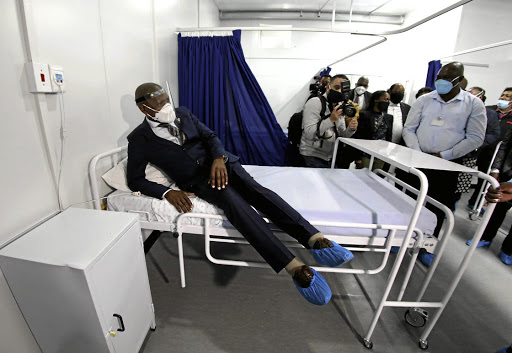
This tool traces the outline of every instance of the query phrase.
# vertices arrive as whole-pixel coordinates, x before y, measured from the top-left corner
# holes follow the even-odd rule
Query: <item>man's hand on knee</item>
[[[228,183],[228,179],[227,170],[224,161],[224,157],[219,157],[214,160],[212,164],[209,183],[213,187],[211,188],[216,188],[220,190],[225,187]]]
[[[178,212],[182,213],[186,213],[191,211],[193,206],[189,196],[194,196],[193,193],[186,192],[178,190],[171,190],[165,194],[165,198],[176,208]]]

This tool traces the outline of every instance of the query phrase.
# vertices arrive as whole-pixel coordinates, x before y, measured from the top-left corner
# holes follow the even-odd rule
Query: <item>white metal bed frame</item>
[[[333,162],[336,156],[337,146],[340,141],[358,148],[371,155],[370,170],[375,157],[415,175],[420,179],[421,186],[418,191],[386,172],[379,170],[375,172],[390,181],[401,186],[403,191],[408,191],[418,195],[414,211],[408,226],[338,222],[323,222],[309,221],[313,226],[321,226],[351,228],[380,229],[389,231],[387,237],[342,236],[325,234],[329,239],[345,245],[368,246],[366,247],[345,247],[354,252],[374,252],[383,253],[382,263],[375,269],[313,267],[320,272],[348,273],[357,274],[376,274],[383,270],[388,262],[391,246],[400,246],[381,299],[369,328],[364,338],[364,347],[373,348],[371,337],[384,306],[412,308],[406,311],[406,319],[409,324],[422,327],[427,320],[427,314],[422,308],[439,308],[419,339],[419,348],[426,349],[428,345],[426,340],[458,283],[481,236],[494,207],[490,206],[474,236],[472,244],[462,262],[455,278],[441,302],[427,302],[422,299],[442,256],[454,224],[454,218],[450,209],[425,194],[429,184],[424,174],[414,167],[432,167],[432,162],[444,162],[444,168],[431,168],[470,172],[488,181],[494,186],[498,186],[494,179],[474,170],[384,141],[371,141],[337,138]],[[209,219],[218,219],[225,220],[224,216],[192,213],[178,215],[176,222],[176,230],[172,235],[177,238],[181,283],[182,287],[186,286],[185,277],[182,235],[186,233],[204,235],[205,239],[205,252],[209,261],[216,264],[250,267],[270,267],[265,263],[240,261],[215,258],[211,253],[210,243],[249,244],[234,228],[210,226]],[[420,248],[424,248],[431,252],[435,251],[436,256],[423,281],[421,288],[414,301],[406,301],[402,300],[414,267]],[[427,202],[444,211],[446,215],[446,221],[440,238],[425,238],[416,225],[422,206]],[[95,156],[91,161],[89,168],[90,179],[95,208],[100,209],[96,167],[100,160],[111,157],[114,165],[119,162],[119,155],[125,153],[127,145]],[[412,248],[411,258],[407,268],[405,277],[396,300],[389,300],[389,295],[408,248]],[[141,228],[162,231],[171,231],[171,223],[141,220]],[[276,235],[289,247],[301,247],[302,246],[279,230],[275,230]],[[184,224],[185,218],[200,218],[204,220],[202,226]],[[404,157],[392,154],[396,149],[413,155],[417,158],[410,159],[404,163]],[[403,238],[395,238],[396,231],[406,231]],[[426,158],[427,162],[416,163]]]
[[[486,182],[483,182],[480,188],[479,193],[473,208],[469,213],[469,218],[474,221],[478,219],[485,202],[485,195],[490,185]],[[503,141],[499,141],[494,150],[492,158],[487,169],[487,174],[490,174],[492,166],[501,146]]]
[[[376,157],[389,164],[405,171],[416,175],[421,174],[420,181],[420,189],[418,194],[417,203],[423,202],[422,198],[428,188],[428,182],[422,172],[415,168],[443,170],[469,173],[483,179],[495,188],[499,186],[498,182],[489,175],[452,162],[385,141],[373,141],[344,138],[338,138],[335,145],[333,160],[333,166],[340,141],[341,142],[356,148],[370,155],[370,170]],[[412,307],[414,314],[426,317],[422,308],[438,308],[434,315],[429,321],[419,339],[418,345],[422,349],[428,349],[427,339],[451,297],[464,273],[496,205],[492,202],[486,212],[472,239],[472,242],[463,258],[455,275],[445,294],[440,302],[429,302],[421,301],[444,251],[446,244],[447,229],[452,230],[453,224],[447,224],[433,262],[428,271],[415,302],[391,301],[387,299],[389,293],[388,286],[377,308],[376,313],[364,340],[367,348],[372,348],[371,337],[381,311],[385,306],[396,307]],[[450,211],[450,217],[446,220],[453,220],[453,216]]]

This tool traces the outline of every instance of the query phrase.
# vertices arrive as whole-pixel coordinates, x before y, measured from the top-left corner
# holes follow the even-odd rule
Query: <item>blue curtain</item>
[[[425,86],[429,87],[435,90],[436,89],[434,83],[436,79],[437,74],[441,68],[442,66],[440,60],[434,60],[429,62],[427,75],[426,82]]]
[[[286,153],[289,144],[285,135],[278,123],[263,92],[245,60],[240,40],[242,31],[236,29],[232,36],[214,37],[178,37],[179,104],[190,109],[203,123],[216,132],[226,149],[240,157],[242,163],[247,164],[260,165],[281,166],[286,164]]]

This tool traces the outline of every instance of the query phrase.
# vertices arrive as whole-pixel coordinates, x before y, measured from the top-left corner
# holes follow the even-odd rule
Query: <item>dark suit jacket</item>
[[[400,101],[400,105],[402,116],[402,122],[404,126],[406,121],[409,112],[411,108],[411,106],[405,103],[401,102]]]
[[[486,134],[485,135],[484,142],[481,148],[487,148],[489,147],[493,149],[493,152],[497,143],[501,140],[501,135],[502,137],[499,119],[497,112],[490,107],[486,106],[487,120]]]
[[[373,140],[375,132],[375,120],[379,114],[373,111],[368,110],[361,113],[358,122],[358,127],[356,133],[351,137],[359,139]],[[386,137],[386,141],[391,141],[392,137],[393,120],[393,116],[386,113],[384,116],[384,120],[387,126]],[[362,153],[360,150],[357,154],[358,159],[362,158]]]
[[[372,93],[367,91],[363,94],[365,99],[364,103],[364,107],[360,107],[360,111],[365,110],[368,108],[369,103]],[[354,101],[355,95],[355,89],[352,89],[349,94],[350,100]]]
[[[500,176],[499,178],[501,182],[505,182],[509,181],[512,177],[512,129],[508,129],[495,159],[492,166],[492,169],[499,169]]]
[[[230,162],[237,161],[238,157],[226,152],[216,134],[199,121],[187,108],[181,107],[176,109],[177,119],[175,123],[187,137],[183,147],[155,135],[146,119],[128,135],[128,154],[127,177],[128,187],[133,191],[139,191],[146,195],[157,198],[161,198],[168,188],[162,185],[148,181],[145,177],[145,169],[148,162],[153,164],[161,169],[184,191],[190,190],[193,185],[208,179],[213,159],[222,156],[228,156]]]

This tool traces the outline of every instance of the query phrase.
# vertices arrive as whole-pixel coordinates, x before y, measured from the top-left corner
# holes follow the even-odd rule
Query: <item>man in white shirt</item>
[[[369,83],[369,79],[363,76],[358,79],[354,89],[350,93],[350,99],[355,103],[359,105],[361,111],[367,110],[371,96],[371,92],[368,91]]]
[[[403,85],[399,83],[395,83],[387,90],[390,95],[390,104],[388,108],[387,113],[394,116],[393,117],[392,142],[398,144],[404,144],[402,137],[403,125],[404,125],[411,107],[407,104],[402,102],[404,97],[405,89]]]
[[[413,104],[403,129],[403,136],[406,146],[448,160],[455,160],[480,147],[484,140],[487,122],[486,112],[483,102],[478,98],[460,88],[460,83],[464,76],[464,68],[461,63],[453,62],[442,67],[438,74],[435,83],[437,90],[419,97]],[[450,208],[454,202],[457,183],[458,173],[438,170],[423,170],[429,182],[428,195]],[[427,206],[437,215],[437,225],[433,235],[438,237],[444,218],[444,213],[438,209]],[[420,260],[428,266],[433,262],[433,254],[423,252],[420,256]],[[419,187],[419,179],[405,172],[406,183]]]

